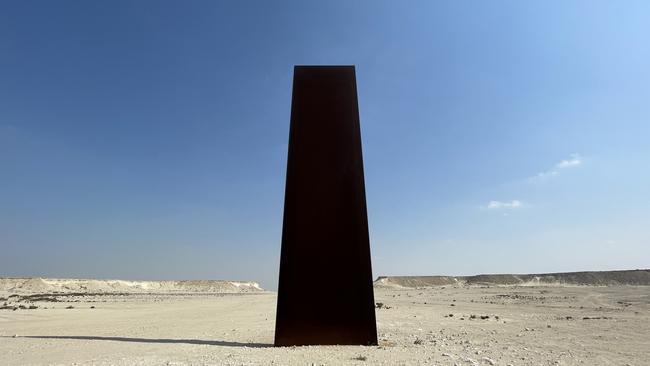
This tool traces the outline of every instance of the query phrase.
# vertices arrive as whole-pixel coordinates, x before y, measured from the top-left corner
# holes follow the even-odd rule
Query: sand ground
[[[386,306],[376,310],[377,315],[380,346],[322,346],[283,348],[272,348],[276,295],[272,293],[225,295],[104,295],[68,297],[69,302],[37,302],[34,310],[0,310],[0,365],[286,365],[415,365],[422,364],[445,365],[650,365],[650,286],[574,287],[446,287],[424,289],[376,288],[375,298]]]

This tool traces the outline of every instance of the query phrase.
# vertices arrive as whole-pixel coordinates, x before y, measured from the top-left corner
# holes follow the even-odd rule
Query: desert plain
[[[650,286],[638,284],[646,281],[607,281],[588,284],[573,280],[539,281],[539,277],[522,277],[513,282],[504,278],[384,277],[374,282],[379,346],[329,346],[273,347],[276,293],[264,290],[253,282],[213,281],[139,281],[28,279],[0,279],[0,365],[365,365],[650,365]],[[650,271],[633,274],[646,278]]]

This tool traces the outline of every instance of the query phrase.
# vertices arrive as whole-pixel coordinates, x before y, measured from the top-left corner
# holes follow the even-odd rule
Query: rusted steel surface
[[[275,338],[275,346],[348,344],[359,345],[377,345],[377,338],[362,155],[355,71],[354,66],[295,66],[294,76],[285,200]]]

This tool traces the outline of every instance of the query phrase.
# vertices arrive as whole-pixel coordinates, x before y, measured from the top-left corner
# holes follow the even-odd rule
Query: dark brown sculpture
[[[354,66],[295,66],[285,199],[275,338],[275,346],[310,345],[377,345],[377,338],[361,144],[355,72]]]

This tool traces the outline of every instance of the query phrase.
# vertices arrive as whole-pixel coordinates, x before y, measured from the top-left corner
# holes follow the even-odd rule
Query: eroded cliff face
[[[209,280],[163,281],[141,281],[94,279],[64,279],[42,278],[0,278],[0,292],[21,294],[38,293],[243,293],[264,291],[257,282],[243,281]]]
[[[650,269],[642,269],[638,270],[598,271],[554,273],[534,274],[484,274],[472,276],[381,276],[375,282],[375,286],[427,287],[453,285],[574,285],[597,286],[627,285],[650,286]]]

